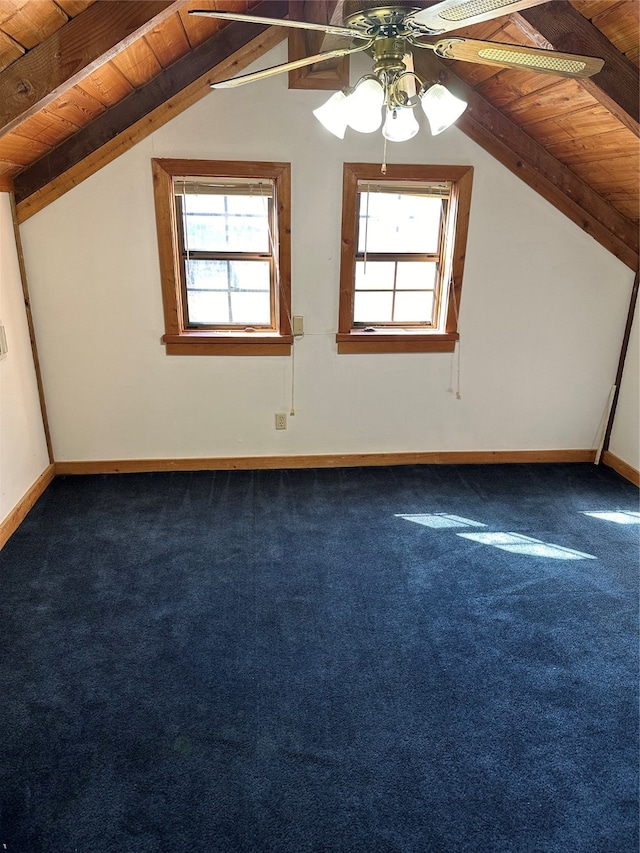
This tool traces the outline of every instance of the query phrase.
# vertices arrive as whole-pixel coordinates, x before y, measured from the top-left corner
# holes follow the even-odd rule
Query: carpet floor
[[[441,853],[638,853],[638,490],[610,470],[579,465],[435,466],[313,470],[207,472],[56,478],[0,554],[0,850],[15,853]]]

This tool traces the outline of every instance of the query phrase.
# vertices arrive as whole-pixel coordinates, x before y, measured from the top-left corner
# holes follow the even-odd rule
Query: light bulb
[[[398,107],[391,109],[387,109],[386,120],[382,132],[385,138],[390,141],[399,142],[407,141],[417,134],[419,130],[419,125],[414,115],[412,108],[408,107],[403,108]]]
[[[342,91],[337,91],[322,105],[312,112],[324,127],[340,139],[344,138],[347,125],[347,111],[345,107],[347,98]]]
[[[384,102],[384,93],[382,85],[375,78],[364,78],[357,84],[353,93],[346,98],[345,106],[348,117],[347,122],[350,127],[358,132],[367,133],[373,132],[379,128],[382,122],[381,109]]]
[[[457,120],[467,107],[467,103],[456,97],[443,86],[437,82],[421,95],[420,99],[422,108],[429,122],[433,136],[437,135],[448,128]]]

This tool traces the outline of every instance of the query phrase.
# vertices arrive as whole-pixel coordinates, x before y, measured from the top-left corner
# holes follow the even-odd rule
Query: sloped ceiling
[[[218,8],[279,18],[287,16],[314,21],[341,21],[344,14],[377,4],[363,0],[291,0],[291,10],[286,0],[176,0],[170,3],[159,0],[0,0],[0,188],[14,189],[19,219],[23,221],[210,91],[210,80],[232,76],[289,35],[287,29],[189,16],[188,9]],[[470,107],[456,125],[634,270],[638,267],[640,97],[639,93],[640,29],[638,0],[554,0],[459,32],[463,35],[515,44],[532,45],[603,57],[605,64],[598,76],[581,82],[522,71],[502,70],[488,66],[438,60],[429,50],[416,55],[416,70],[421,76],[441,79],[466,97]],[[290,85],[309,88],[339,88],[346,72],[345,61],[290,75]],[[288,45],[293,59],[311,49],[309,38],[292,37]]]

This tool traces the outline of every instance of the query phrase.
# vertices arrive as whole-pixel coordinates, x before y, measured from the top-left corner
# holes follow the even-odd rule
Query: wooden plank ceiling
[[[189,16],[189,8],[220,8],[281,18],[289,13],[287,0],[126,0],[0,0],[0,189],[14,188],[21,222],[207,93],[211,79],[232,76],[290,34],[286,29]],[[471,37],[601,56],[606,62],[601,74],[582,82],[527,72],[438,59],[429,51],[417,51],[416,69],[422,76],[443,79],[451,89],[463,93],[471,106],[456,125],[632,268],[638,267],[639,181],[639,114],[640,21],[638,0],[555,0],[458,32]],[[339,20],[354,0],[292,0],[291,17],[316,21]],[[291,76],[290,85],[308,88],[340,88],[345,77],[345,60],[332,67],[311,69]],[[310,37],[290,37],[292,57],[312,49]],[[356,8],[377,4],[364,0]]]

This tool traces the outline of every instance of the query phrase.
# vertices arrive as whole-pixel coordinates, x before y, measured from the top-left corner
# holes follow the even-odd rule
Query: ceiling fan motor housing
[[[405,66],[403,58],[407,51],[407,43],[405,38],[377,38],[371,49],[371,53],[375,60],[373,68],[374,75],[380,72],[401,72],[405,70]]]
[[[407,35],[412,32],[413,28],[405,23],[406,19],[420,10],[421,7],[392,5],[393,6],[375,6],[347,16],[345,20],[345,26],[360,30],[370,36],[388,36]]]

